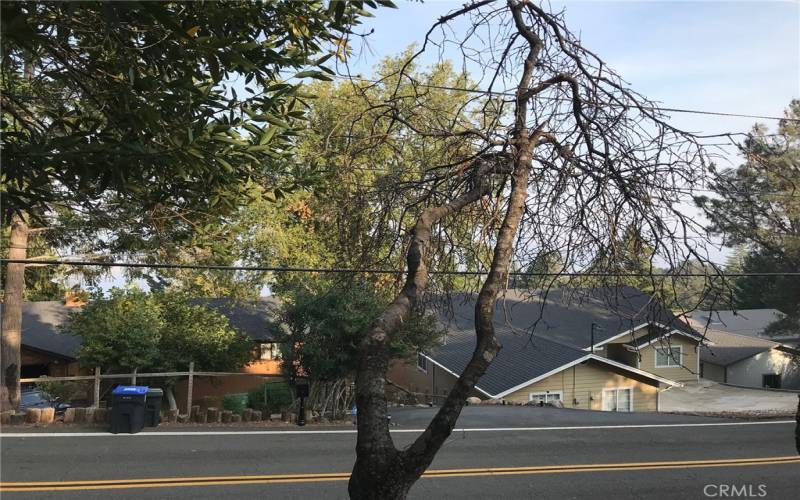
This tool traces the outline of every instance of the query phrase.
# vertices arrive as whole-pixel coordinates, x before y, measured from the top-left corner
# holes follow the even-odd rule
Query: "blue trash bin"
[[[128,433],[132,434],[140,432],[143,428],[145,424],[145,403],[148,390],[148,386],[117,386],[112,392],[111,432],[115,434],[120,433]]]

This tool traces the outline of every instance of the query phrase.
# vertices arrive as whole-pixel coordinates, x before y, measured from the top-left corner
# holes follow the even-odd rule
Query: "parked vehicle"
[[[51,399],[40,390],[26,390],[21,393],[20,407],[20,411],[24,411],[30,408],[54,408],[57,416],[63,415],[67,409],[72,405],[61,402],[59,398]]]

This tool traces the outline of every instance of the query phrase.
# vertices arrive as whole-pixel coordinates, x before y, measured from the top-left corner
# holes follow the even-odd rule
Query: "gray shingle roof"
[[[80,338],[61,331],[60,327],[66,320],[70,312],[77,309],[65,307],[61,301],[38,301],[36,302],[23,302],[22,311],[22,332],[21,345],[36,349],[45,351],[65,357],[74,359],[76,350],[81,344]],[[0,305],[0,315],[2,315],[2,305]]]
[[[200,299],[194,299],[190,302],[203,305],[218,312],[227,317],[231,326],[246,334],[255,341],[273,341],[279,337],[280,333],[274,325],[280,303],[277,298],[269,296],[250,301],[238,301],[228,298]]]
[[[700,358],[703,362],[726,366],[780,346],[780,344],[764,339],[735,334],[717,330],[710,329],[706,331],[706,338],[714,344],[701,347],[700,352]]]
[[[655,322],[697,337],[701,335],[650,296],[631,287],[574,290],[568,291],[560,289],[550,290],[544,298],[539,291],[535,295],[517,290],[508,290],[504,299],[498,299],[494,320],[496,329],[531,333],[543,338],[582,349],[591,346],[591,323],[598,324],[594,337],[595,343],[603,342],[633,328],[649,322]],[[450,327],[473,330],[475,294],[454,294],[447,305],[453,311],[440,313],[441,321]]]
[[[579,290],[572,297],[561,290],[550,290],[544,302],[541,296],[531,296],[516,290],[508,290],[504,300],[499,298],[494,317],[495,333],[503,348],[476,386],[488,395],[496,395],[577,360],[589,354],[582,349],[590,345],[590,326],[593,321],[601,327],[595,334],[595,343],[601,342],[649,321],[659,322],[696,336],[697,333],[645,294],[629,287],[617,289]],[[439,319],[447,328],[446,342],[425,354],[437,363],[458,375],[466,366],[475,347],[474,314],[476,294],[454,294],[449,300],[439,297],[437,301],[446,305],[439,313]]]
[[[696,327],[712,329],[725,332],[757,337],[762,333],[769,324],[782,318],[786,315],[775,309],[748,309],[734,311],[730,310],[718,311],[695,311],[687,315],[695,322]]]
[[[497,338],[504,346],[477,385],[478,389],[490,395],[495,395],[583,357],[588,353],[584,351],[539,337],[531,337],[525,334],[517,335],[506,329],[497,331]],[[458,330],[448,329],[446,344],[438,347],[426,354],[436,362],[459,375],[466,366],[475,348],[476,339],[474,330]]]

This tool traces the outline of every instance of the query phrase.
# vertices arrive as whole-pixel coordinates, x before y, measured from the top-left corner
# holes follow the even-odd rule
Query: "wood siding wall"
[[[602,410],[602,389],[623,388],[633,388],[633,411],[658,411],[658,388],[650,384],[616,373],[601,365],[590,362],[586,364],[579,364],[555,374],[546,379],[527,386],[508,395],[504,399],[509,401],[524,403],[529,401],[530,393],[537,392],[558,391],[562,392],[563,401],[566,408]]]
[[[669,341],[657,342],[639,350],[641,358],[639,368],[643,370],[668,379],[680,382],[691,382],[699,380],[699,371],[697,343],[682,336],[674,335],[669,337]],[[680,345],[682,352],[682,366],[659,368],[655,366],[656,352],[657,348],[675,347]]]
[[[690,382],[699,380],[699,369],[698,342],[681,335],[673,335],[669,337],[665,337],[639,350],[640,359],[637,366],[636,352],[632,352],[628,362],[615,356],[614,353],[619,353],[625,348],[621,346],[649,333],[648,327],[644,327],[637,330],[631,335],[625,335],[606,345],[609,358],[671,380],[681,382]],[[678,367],[656,368],[655,363],[656,347],[681,346],[682,352],[682,366]]]

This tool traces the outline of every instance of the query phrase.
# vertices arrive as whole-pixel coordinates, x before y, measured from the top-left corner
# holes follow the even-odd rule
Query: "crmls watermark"
[[[703,489],[703,493],[706,497],[713,498],[762,498],[767,496],[767,488],[765,484],[743,484],[739,485],[733,484],[706,484]]]

